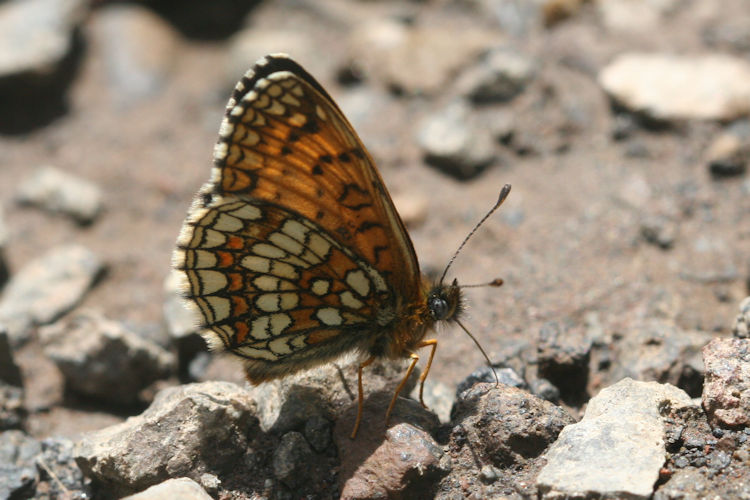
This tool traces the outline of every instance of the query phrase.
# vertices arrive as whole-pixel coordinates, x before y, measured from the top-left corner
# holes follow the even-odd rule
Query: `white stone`
[[[631,111],[642,113],[653,119],[667,121],[693,119],[728,120],[747,114],[750,110],[750,63],[741,58],[720,54],[688,56],[652,53],[627,53],[619,56],[599,73],[599,83],[611,98]]]

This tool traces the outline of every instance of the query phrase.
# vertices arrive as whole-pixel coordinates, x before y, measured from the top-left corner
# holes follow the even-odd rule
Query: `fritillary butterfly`
[[[358,413],[352,437],[356,436],[362,416],[362,370],[377,358],[411,358],[410,365],[388,408],[386,419],[419,358],[416,349],[431,346],[428,364],[419,381],[424,382],[438,342],[424,336],[439,321],[454,321],[462,310],[461,291],[457,283],[430,286],[420,272],[412,243],[367,150],[335,102],[313,77],[286,55],[278,54],[262,58],[238,83],[228,103],[214,152],[214,166],[210,181],[201,188],[189,210],[177,242],[172,262],[183,278],[184,298],[200,312],[203,336],[212,348],[223,348],[243,358],[247,378],[255,384],[319,365],[352,351],[360,355],[358,383]],[[507,185],[497,207],[507,194]]]

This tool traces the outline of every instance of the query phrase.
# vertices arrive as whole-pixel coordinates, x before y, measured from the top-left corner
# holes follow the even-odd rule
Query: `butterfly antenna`
[[[489,282],[476,284],[466,285],[461,285],[460,288],[466,288],[487,287],[499,287],[503,285],[504,281],[502,278],[497,278]]]
[[[445,268],[439,281],[439,284],[442,284],[449,269],[460,252],[467,242],[484,222],[500,207],[507,197],[511,189],[511,184],[505,184],[502,188],[496,203],[487,213],[474,227],[465,238],[456,251]],[[490,284],[490,286],[500,286],[498,285],[494,285]],[[494,280],[493,283],[498,280]]]
[[[496,380],[496,385],[499,385],[499,378],[494,367],[491,362],[488,356],[480,344],[477,340],[471,333],[458,319],[454,318],[454,320],[464,331],[473,341],[480,350],[492,371]]]

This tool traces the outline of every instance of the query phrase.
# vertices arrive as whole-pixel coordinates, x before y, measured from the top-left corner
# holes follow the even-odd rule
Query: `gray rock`
[[[170,499],[193,500],[211,500],[212,498],[198,483],[189,478],[181,478],[170,479],[150,487],[138,493],[123,498],[122,500],[155,500]]]
[[[198,332],[200,320],[196,310],[182,298],[179,286],[179,275],[172,270],[164,281],[164,292],[163,315],[166,325],[166,329],[171,340],[171,344],[176,346],[180,376],[187,375],[193,380],[200,380],[200,372],[204,367],[200,361],[195,365],[191,364],[195,360],[197,355],[206,351],[206,343]],[[192,372],[190,368],[196,368]]]
[[[332,437],[332,426],[331,422],[324,418],[319,416],[313,416],[306,421],[304,429],[304,436],[313,449],[318,452],[322,452],[327,449],[331,443]]]
[[[166,298],[164,304],[163,311],[167,329],[171,337],[177,341],[198,333],[200,320],[197,310],[191,309],[181,295],[180,281],[180,276],[177,272],[171,271],[164,282],[164,293]]]
[[[691,400],[684,392],[671,385],[625,379],[615,385],[605,389],[589,401],[584,417],[580,422],[566,427],[546,454],[547,465],[542,469],[537,479],[537,485],[543,498],[564,498],[577,497],[650,499],[665,458],[664,425],[660,412],[666,404],[674,408],[691,406]]]
[[[686,248],[686,252],[682,256],[682,266],[679,272],[680,278],[698,283],[709,284],[733,282],[738,279],[740,274],[734,256],[732,246],[725,238],[719,235],[701,235],[691,240],[691,245]]]
[[[587,336],[585,330],[555,322],[547,322],[540,330],[537,346],[538,376],[547,379],[552,384],[559,389],[564,400],[580,401],[584,399],[587,385],[591,355],[592,340]]]
[[[336,418],[342,407],[346,407],[350,410],[356,410],[357,392],[357,363],[352,363],[341,367],[331,364],[304,372],[297,376],[273,380],[249,389],[252,396],[258,403],[258,413],[261,429],[267,432],[284,433],[293,430],[301,430],[307,420],[314,416],[333,421],[347,420],[346,425],[352,426],[355,420]],[[384,361],[377,361],[365,369],[363,379],[366,415],[375,410],[376,405],[368,404],[368,399],[376,393],[392,394],[404,373],[403,364]],[[416,379],[414,374],[401,394],[406,395],[413,389]]]
[[[456,85],[460,93],[475,103],[487,103],[508,101],[520,94],[533,79],[536,72],[535,62],[515,49],[501,48],[492,50],[483,56],[479,63],[465,71],[459,78]]]
[[[735,319],[732,329],[733,336],[737,338],[746,338],[750,337],[750,296],[744,299],[740,304],[739,309],[739,313]]]
[[[500,385],[480,383],[461,394],[452,411],[452,421],[455,426],[451,434],[451,446],[466,448],[466,452],[473,453],[479,463],[492,465],[502,469],[506,469],[522,465],[532,458],[540,456],[555,439],[563,428],[575,421],[564,410],[521,389]]]
[[[177,35],[170,26],[150,10],[137,5],[108,5],[96,10],[92,25],[95,44],[103,53],[102,58],[111,93],[116,104],[122,106],[128,106],[142,100],[157,96],[162,90],[176,58],[177,44]]]
[[[741,52],[750,50],[750,19],[746,16],[721,16],[703,30],[702,37],[707,45],[722,50]]]
[[[26,418],[27,411],[24,404],[24,388],[8,384],[0,380],[0,432],[10,429],[22,429]]]
[[[734,133],[730,130],[718,135],[708,147],[705,154],[709,170],[713,177],[718,178],[741,176],[746,172],[748,162],[750,159],[750,138],[747,133]]]
[[[432,498],[440,479],[449,472],[449,461],[443,460],[444,454],[441,448],[429,434],[408,424],[399,424],[386,431],[385,440],[360,464],[342,464],[346,471],[341,475],[348,478],[342,488],[341,498],[350,500],[359,499],[388,498]],[[354,465],[358,465],[355,471],[350,471]]]
[[[36,456],[35,461],[39,475],[39,482],[36,488],[40,498],[69,498],[73,500],[84,500],[92,498],[92,492],[84,480],[83,474],[73,458],[73,451],[74,443],[68,439],[60,437],[45,438],[41,443],[41,452]]]
[[[633,53],[626,53],[619,56],[602,70],[599,76],[599,82],[608,95],[618,103],[633,112],[642,113],[650,119],[660,121],[674,121],[694,119],[713,120],[729,120],[747,114],[750,110],[750,63],[740,58],[722,54],[710,54],[697,56]],[[683,83],[690,82],[690,86]]]
[[[55,362],[65,378],[66,387],[72,391],[85,396],[120,405],[131,405],[139,401],[139,392],[153,382],[167,377],[174,372],[175,364],[174,356],[154,343],[128,330],[121,324],[107,319],[94,311],[84,311],[67,320],[40,329],[39,333],[46,355]]]
[[[0,251],[7,245],[9,236],[8,228],[5,220],[4,213],[2,206],[0,206]],[[0,278],[0,284],[4,283],[4,279]]]
[[[679,328],[671,322],[664,320],[649,320],[632,328],[624,333],[622,341],[615,347],[614,360],[610,376],[612,381],[628,377],[638,380],[663,382],[678,386],[696,398],[702,390],[704,368],[701,353],[702,347],[713,338],[711,334],[699,331],[687,331]]]
[[[522,38],[540,26],[542,22],[543,14],[542,10],[543,2],[530,2],[526,0],[465,0],[465,2],[472,6],[478,11],[481,16],[492,20],[497,24],[501,31],[507,33],[512,36]]]
[[[108,484],[111,491],[120,495],[131,494],[174,477],[188,477],[198,482],[204,473],[237,466],[248,446],[248,436],[259,432],[255,418],[255,403],[246,391],[231,383],[216,382],[168,388],[159,393],[150,407],[143,413],[120,424],[87,434],[76,444],[75,457],[84,474],[98,483]]]
[[[302,487],[306,483],[312,481],[317,476],[316,463],[313,452],[302,434],[292,431],[283,435],[280,442],[273,455],[273,461],[274,476],[291,489],[296,489]]]
[[[469,179],[476,176],[494,161],[495,155],[491,134],[487,130],[478,128],[471,120],[471,111],[467,104],[461,101],[456,101],[445,108],[424,119],[418,127],[417,136],[417,142],[422,150],[426,162],[459,179]]]
[[[26,343],[31,327],[50,323],[74,307],[81,299],[104,269],[104,265],[97,256],[83,246],[73,244],[54,248],[27,264],[13,276],[5,288],[0,303],[0,322],[6,326],[11,344],[17,346]]]
[[[61,213],[71,217],[81,224],[90,224],[102,210],[102,192],[97,186],[86,180],[61,170],[51,167],[44,167],[38,169],[17,188],[16,199],[19,203],[37,206],[52,213]]]
[[[531,392],[535,395],[547,401],[557,403],[560,399],[560,389],[558,388],[548,380],[544,378],[536,378],[529,384]]]
[[[351,58],[368,75],[390,87],[412,95],[440,93],[453,77],[471,61],[475,60],[478,54],[497,40],[495,33],[477,26],[470,30],[445,25],[441,27],[418,24],[412,26],[391,19],[365,22],[351,30],[352,36],[346,44],[351,50]]]
[[[460,394],[479,383],[490,383],[494,384],[498,380],[502,384],[510,387],[514,387],[524,389],[528,388],[527,384],[524,380],[514,369],[506,367],[496,367],[482,366],[473,372],[458,384],[455,394],[457,398]],[[497,379],[496,381],[495,374],[497,374]]]
[[[232,88],[243,74],[248,70],[253,63],[268,54],[277,53],[288,53],[311,74],[322,81],[334,71],[334,58],[330,57],[321,58],[315,48],[315,43],[307,31],[295,29],[265,28],[261,26],[253,26],[252,28],[244,29],[236,33],[230,40],[227,51],[227,60],[225,64],[226,74],[225,83],[228,88]]]
[[[653,500],[678,500],[689,499],[708,498],[711,493],[714,493],[714,486],[707,479],[703,473],[696,469],[689,468],[676,471],[665,485],[658,489],[653,496]]]
[[[677,237],[678,231],[678,226],[676,221],[665,215],[656,214],[644,216],[640,222],[640,231],[641,235],[645,241],[658,247],[665,250],[672,248]]]
[[[537,498],[534,480],[539,469],[544,464],[542,454],[565,426],[574,422],[573,418],[562,409],[525,391],[507,386],[484,383],[478,384],[461,394],[454,407],[452,425],[445,450],[450,455],[451,473],[441,481],[438,498],[445,499],[482,498]]]
[[[20,370],[18,366],[15,362],[13,350],[6,330],[3,324],[0,323],[0,381],[12,385],[20,387],[22,384],[22,378]]]
[[[0,470],[0,498],[6,499],[19,498],[30,498],[34,496],[34,487],[38,478],[34,460],[41,450],[40,443],[17,429],[0,432]]]
[[[425,381],[423,392],[423,399],[428,408],[436,414],[441,423],[447,423],[450,419],[450,413],[453,403],[455,395],[455,391],[443,383],[433,380],[428,377]],[[419,401],[419,384],[416,385],[410,396],[414,400]]]
[[[750,339],[734,338],[716,338],[703,348],[703,357],[706,368],[702,402],[710,422],[713,426],[736,427],[746,427],[750,422]]]
[[[642,0],[638,1],[628,0],[608,0],[603,2],[597,2],[596,5],[605,28],[617,32],[640,34],[650,33],[660,27],[664,17],[676,8],[679,2],[678,0]]]
[[[41,76],[52,73],[51,69],[61,62],[72,49],[74,31],[82,21],[86,14],[87,2],[83,0],[12,0],[0,4],[0,70],[0,79],[10,76],[29,73]]]

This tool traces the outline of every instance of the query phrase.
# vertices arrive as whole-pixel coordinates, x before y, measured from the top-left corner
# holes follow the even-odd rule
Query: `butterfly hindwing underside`
[[[211,179],[196,196],[179,237],[173,263],[182,276],[185,297],[199,312],[205,336],[214,347],[220,346],[244,358],[249,379],[255,383],[310,367],[356,349],[371,353],[403,348],[398,332],[411,337],[423,336],[424,288],[412,244],[368,152],[333,100],[311,76],[286,56],[279,55],[263,58],[237,85],[227,107],[215,153]]]

